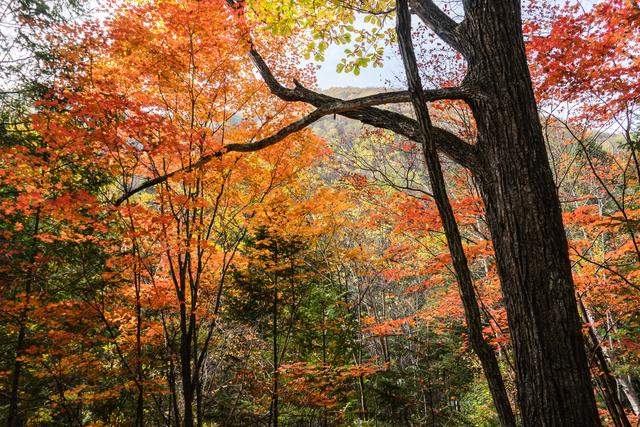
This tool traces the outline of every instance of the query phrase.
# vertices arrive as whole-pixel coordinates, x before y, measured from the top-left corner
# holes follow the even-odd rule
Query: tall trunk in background
[[[135,423],[136,427],[140,427],[144,426],[144,389],[143,384],[144,376],[142,364],[142,319],[141,296],[141,281],[140,266],[137,260],[134,269],[135,304],[136,320],[136,363],[135,367],[136,383],[138,391],[136,405],[136,418]],[[137,253],[137,246],[135,250]]]
[[[180,303],[180,356],[181,368],[182,390],[184,404],[183,427],[191,427],[194,425],[193,410],[193,404],[194,396],[192,383],[191,362],[191,336],[190,338],[188,323],[191,324],[190,319],[193,315],[187,316],[183,291]]]
[[[397,35],[413,106],[421,133],[423,150],[433,196],[442,222],[451,256],[464,310],[467,327],[471,344],[481,363],[501,425],[515,427],[516,421],[508,397],[495,352],[483,337],[481,316],[470,271],[455,216],[447,194],[445,181],[432,132],[432,125],[423,91],[411,38],[411,20],[407,0],[397,0]]]
[[[323,299],[322,306],[322,357],[323,369],[326,369],[327,365],[327,312],[326,303]],[[323,406],[323,417],[322,426],[327,427],[328,423],[328,415],[326,402]]]
[[[363,361],[363,348],[364,337],[362,321],[362,304],[363,294],[360,281],[356,280],[357,286],[357,303],[356,307],[357,313],[358,347],[357,354],[353,355],[356,366],[361,366]],[[360,373],[357,380],[359,399],[359,405],[358,418],[360,423],[368,418],[368,412],[365,391],[365,386],[364,375]]]
[[[203,425],[202,398],[201,367],[198,362],[198,350],[199,346],[198,339],[198,332],[195,326],[195,321],[194,323],[194,331],[192,335],[193,349],[192,347],[193,367],[193,381],[192,386],[194,390],[196,407],[196,425],[200,427]]]
[[[176,379],[175,369],[173,361],[170,358],[168,362],[167,373],[167,379],[168,387],[170,392],[170,396],[169,408],[167,412],[169,413],[169,422],[171,419],[171,414],[173,414],[174,421],[173,424],[170,421],[167,425],[173,425],[179,427],[181,423],[180,418],[180,413],[178,405],[178,397],[175,383]]]

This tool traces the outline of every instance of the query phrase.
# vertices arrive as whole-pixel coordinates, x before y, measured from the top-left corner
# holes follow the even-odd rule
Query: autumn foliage
[[[144,0],[109,5],[103,17],[59,25],[48,41],[52,54],[45,65],[52,75],[21,123],[3,124],[0,163],[0,415],[19,425],[230,425],[270,424],[349,425],[357,420],[395,424],[489,425],[496,419],[479,364],[471,351],[460,296],[441,222],[424,171],[421,146],[388,132],[365,127],[349,134],[346,122],[329,117],[316,128],[298,131],[273,144],[258,145],[309,112],[308,106],[275,98],[252,64],[248,49],[259,47],[282,83],[314,85],[314,68],[304,58],[322,59],[330,43],[349,44],[344,34],[357,22],[353,9],[341,8],[334,14],[320,8],[314,22],[308,2],[278,9],[275,2],[249,2],[253,9],[239,10],[223,0]],[[638,384],[640,377],[640,171],[638,144],[640,9],[633,1],[601,1],[588,8],[532,2],[525,28],[530,65],[567,234],[578,302],[601,415],[610,421],[606,387],[609,376],[619,386],[622,409],[632,423],[640,414]],[[480,193],[469,171],[443,160],[448,189],[478,297],[484,336],[496,353],[510,396],[515,403],[514,357],[492,242]],[[379,29],[359,33],[356,46],[374,45],[371,51],[357,50],[338,66],[344,72],[382,63],[378,40],[385,38],[384,2],[365,2],[378,11],[366,21]],[[434,118],[473,144],[473,118],[459,102],[437,102]],[[337,126],[339,137],[322,135],[323,126]]]

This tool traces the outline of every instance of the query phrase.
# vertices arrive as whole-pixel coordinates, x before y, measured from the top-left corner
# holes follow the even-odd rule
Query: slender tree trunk
[[[406,0],[397,0],[397,33],[414,110],[422,134],[424,154],[433,195],[442,221],[464,308],[467,326],[472,347],[480,360],[502,426],[516,426],[516,421],[507,394],[494,350],[485,340],[483,336],[481,316],[470,271],[457,224],[447,193],[443,174],[432,134],[432,126],[420,79],[411,37],[410,16]]]
[[[202,372],[198,371],[197,376],[197,380],[195,385],[196,389],[196,407],[197,425],[200,427],[203,425],[203,417],[202,394],[202,382],[200,377]]]
[[[382,335],[380,338],[381,346],[385,363],[390,363],[391,361],[389,349],[388,344],[388,340],[386,335]],[[383,322],[387,320],[386,292],[386,290],[384,287],[381,292],[382,296],[382,316]]]
[[[611,418],[616,426],[621,427],[632,427],[624,411],[624,408],[618,396],[618,388],[616,380],[609,369],[609,365],[596,332],[595,328],[591,325],[593,321],[580,297],[578,297],[578,305],[580,313],[584,321],[590,324],[588,328],[587,337],[587,347],[591,356],[590,359],[598,369],[598,373],[594,378],[599,384],[600,388]]]
[[[167,379],[170,392],[170,404],[169,402],[170,410],[170,415],[172,411],[174,415],[174,421],[173,425],[177,427],[181,424],[179,407],[178,406],[178,400],[176,388],[176,380],[175,369],[173,360],[169,360],[168,364]],[[173,355],[173,352],[169,353]]]
[[[631,426],[618,395],[618,382],[621,382],[612,373],[609,367],[609,359],[603,346],[597,330],[593,326],[594,320],[589,311],[580,297],[578,297],[578,304],[580,312],[583,317],[585,322],[589,323],[588,334],[588,347],[593,356],[592,356],[600,373],[600,381],[602,385],[604,397],[612,419],[616,425],[627,426]]]
[[[364,335],[362,331],[362,291],[360,282],[357,280],[357,314],[358,336],[358,348],[357,357],[354,353],[354,358],[358,366],[362,366],[363,356],[363,352],[362,347],[364,339]],[[360,408],[358,416],[360,422],[367,419],[367,404],[365,394],[365,388],[364,375],[360,373],[357,380]]]
[[[278,409],[278,389],[279,385],[278,368],[278,347],[277,336],[278,332],[277,323],[278,297],[278,274],[277,270],[278,266],[278,251],[276,246],[274,255],[275,267],[276,270],[274,274],[273,293],[273,316],[272,320],[273,348],[273,384],[272,397],[271,412],[272,426],[277,427],[278,425],[278,420],[279,416]]]
[[[193,338],[193,346],[192,353],[194,370],[193,381],[193,385],[195,393],[196,407],[196,423],[198,427],[201,427],[203,422],[202,417],[202,397],[201,374],[201,367],[198,363],[198,333],[194,329]]]
[[[326,314],[326,305],[324,301],[323,302],[322,318],[323,323],[322,334],[322,355],[323,369],[327,368],[327,337]],[[328,417],[327,406],[325,403],[323,406],[323,417],[322,426],[327,427],[328,423]]]
[[[600,425],[592,387],[574,292],[567,242],[562,220],[560,206],[547,156],[527,63],[522,33],[519,1],[465,0],[466,18],[461,29],[472,47],[466,54],[469,69],[466,81],[478,89],[481,94],[468,101],[479,129],[477,146],[480,168],[476,173],[485,205],[488,224],[493,240],[516,360],[518,396],[524,426],[591,426]]]
[[[25,305],[20,314],[19,321],[19,330],[17,339],[11,383],[10,401],[9,410],[7,418],[7,425],[10,427],[16,427],[23,424],[18,412],[20,399],[19,392],[20,379],[22,368],[22,361],[20,360],[23,354],[26,338],[26,326],[33,282],[36,280],[36,264],[37,240],[36,236],[39,232],[40,222],[40,208],[37,208],[34,219],[34,229],[29,261],[31,269],[31,273],[25,284]]]
[[[640,399],[632,382],[631,378],[628,376],[622,376],[617,378],[633,411],[636,416],[640,415]]]
[[[12,427],[16,427],[23,424],[18,415],[19,391],[20,378],[22,366],[21,357],[23,352],[25,339],[26,329],[24,323],[26,319],[21,316],[18,336],[16,346],[13,371],[12,374],[11,388],[9,412],[7,420],[7,426]],[[27,286],[27,292],[30,293],[30,283]]]
[[[141,331],[139,307],[138,306],[137,311],[138,322],[136,334],[137,359],[136,363],[137,379],[137,385],[138,391],[136,407],[136,426],[142,427],[144,424],[144,398],[143,375],[141,357]],[[137,304],[139,304],[139,289],[136,289],[136,294]]]
[[[137,260],[136,262],[134,274],[136,323],[136,370],[137,386],[138,392],[136,406],[136,427],[142,427],[144,424],[144,394],[143,379],[142,356],[142,345],[141,341],[142,331],[142,320],[141,297],[141,277]]]
[[[142,386],[138,386],[138,392],[136,404],[136,426],[142,427],[144,424],[144,416],[143,418],[144,410],[144,393],[143,388]]]
[[[16,427],[23,424],[18,415],[19,392],[20,374],[21,376],[22,363],[20,359],[24,348],[26,329],[24,323],[26,319],[21,316],[18,336],[16,345],[16,349],[13,368],[11,386],[10,403],[9,412],[7,420],[7,426],[12,427]],[[30,283],[27,286],[27,293],[30,293]]]
[[[637,390],[630,376],[626,375],[618,376],[616,380],[620,383],[622,390],[630,404],[634,413],[636,416],[640,415],[640,399],[638,396]],[[615,331],[615,326],[609,310],[606,314],[607,324],[607,330]],[[601,346],[601,350],[607,359],[611,359],[606,346]],[[609,342],[609,348],[613,348],[612,334],[608,334]],[[589,311],[585,306],[586,313],[590,316]],[[600,337],[597,337],[601,343],[604,340]],[[594,333],[598,336],[598,331],[594,329]]]
[[[180,308],[180,325],[181,333],[180,350],[181,368],[182,390],[184,403],[183,426],[188,427],[193,427],[194,423],[193,414],[193,390],[191,372],[191,339],[188,332],[186,308],[183,298]]]

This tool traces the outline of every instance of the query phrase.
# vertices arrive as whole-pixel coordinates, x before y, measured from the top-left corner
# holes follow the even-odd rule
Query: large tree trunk
[[[469,70],[467,80],[479,89],[480,95],[469,102],[477,123],[480,170],[476,173],[486,208],[486,214],[493,241],[516,359],[518,397],[524,425],[547,426],[593,426],[599,424],[574,292],[567,242],[561,216],[560,204],[549,165],[527,63],[521,28],[520,5],[517,1],[466,1],[467,19],[463,26],[464,36],[472,46],[467,55]]]

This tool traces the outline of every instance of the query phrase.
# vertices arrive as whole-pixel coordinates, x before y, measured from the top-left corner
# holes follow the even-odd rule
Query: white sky
[[[400,59],[393,50],[387,49],[385,55],[383,68],[375,68],[371,66],[361,69],[360,75],[356,76],[352,73],[336,73],[336,66],[344,56],[344,46],[330,46],[325,53],[325,60],[319,64],[320,68],[317,73],[317,80],[318,86],[322,89],[326,89],[332,87],[343,87],[347,86],[360,87],[397,87],[403,76],[403,71]]]

